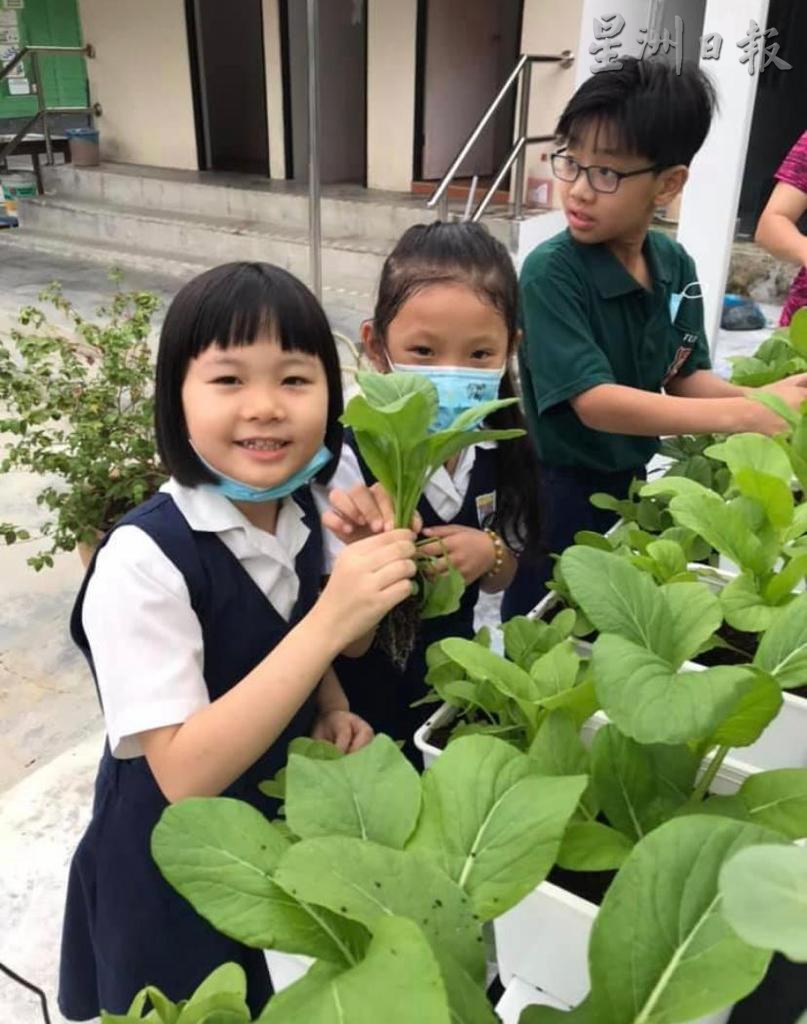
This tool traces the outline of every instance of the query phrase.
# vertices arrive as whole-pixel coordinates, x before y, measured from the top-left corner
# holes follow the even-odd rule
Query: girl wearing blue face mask
[[[481,402],[515,395],[509,364],[518,343],[516,274],[508,251],[479,224],[439,222],[410,228],[401,238],[383,267],[374,319],[363,326],[363,346],[373,364],[382,373],[397,370],[426,375],[437,387],[440,408],[433,429],[444,429],[461,412]],[[449,559],[463,575],[467,587],[458,612],[422,623],[419,644],[404,670],[397,669],[377,645],[353,663],[341,658],[335,667],[353,708],[379,730],[405,742],[404,750],[417,765],[418,759],[411,737],[428,712],[410,705],[425,694],[425,651],[430,643],[449,636],[472,637],[474,630],[474,608],[480,591],[497,592],[507,587],[515,571],[517,553],[540,551],[536,458],[526,437],[497,446],[486,442],[468,448],[439,470],[429,483],[419,507],[424,535],[434,541],[422,550]],[[330,496],[332,509],[323,520],[345,543],[384,529],[393,522],[389,500],[372,477],[348,437]],[[517,404],[495,413],[487,423],[496,428],[525,427]]]
[[[271,992],[263,951],[247,948],[214,930],[163,880],[150,855],[150,835],[166,804],[189,796],[235,796],[274,817],[277,803],[262,795],[257,785],[283,767],[290,739],[309,734],[334,742],[348,753],[371,739],[372,729],[351,711],[330,665],[341,651],[361,652],[374,625],[410,592],[415,550],[410,530],[392,531],[347,548],[337,559],[323,591],[322,537],[311,485],[327,483],[340,455],[342,398],[337,350],[325,316],[310,291],[283,270],[265,264],[238,263],[208,271],[181,289],[168,310],[160,339],[155,394],[157,447],[170,478],[159,493],[124,517],[103,540],[87,571],[72,617],[71,632],[91,668],[103,707],[107,736],[96,785],[92,819],[71,864],[63,935],[59,1003],[68,1020],[96,1019],[101,1008],[122,1015],[139,989],[153,983],[175,1001],[187,997],[218,964],[235,960],[246,970],[252,1014],[257,1017]]]

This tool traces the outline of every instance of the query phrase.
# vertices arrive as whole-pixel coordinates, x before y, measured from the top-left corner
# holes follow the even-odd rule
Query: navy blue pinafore
[[[479,593],[479,583],[475,582],[466,588],[459,608],[454,613],[421,622],[418,641],[403,672],[398,669],[376,643],[360,658],[339,657],[335,663],[336,672],[348,698],[351,710],[366,720],[377,733],[386,733],[394,739],[404,741],[403,752],[418,769],[422,769],[422,758],[413,743],[414,733],[435,708],[428,706],[410,707],[412,703],[426,695],[428,688],[425,682],[427,648],[434,642],[450,637],[472,638],[474,634],[474,611]],[[417,507],[426,528],[450,523],[481,529],[494,509],[497,480],[497,452],[495,448],[478,447],[462,507],[454,518],[447,521],[440,518],[426,498],[422,497]],[[352,434],[346,431],[345,440],[355,451],[366,484],[376,483],[374,478],[358,452]]]
[[[144,758],[114,759],[106,744],[96,782],[92,818],[74,856],[69,875],[60,967],[59,1006],[66,1019],[85,1020],[97,1017],[101,1008],[122,1015],[139,989],[151,983],[173,1000],[186,999],[213,969],[227,960],[239,963],[246,971],[251,1012],[256,1018],[272,993],[263,951],[244,946],[216,931],[163,879],[150,854],[150,834],[167,804]],[[211,701],[223,695],[255,667],[311,608],[318,596],[323,563],[319,518],[307,487],[294,494],[310,533],[295,563],[301,589],[289,623],[279,614],[216,533],[192,530],[170,496],[161,492],[123,518],[118,525],[136,525],[148,534],[183,575],[203,633],[204,675]],[[260,793],[257,783],[271,777],[284,765],[290,740],[310,733],[316,711],[313,693],[270,749],[223,794],[246,801],[270,817],[275,817],[278,803]],[[81,620],[85,593],[96,562],[92,559],[71,617],[71,634],[93,668],[92,657]]]

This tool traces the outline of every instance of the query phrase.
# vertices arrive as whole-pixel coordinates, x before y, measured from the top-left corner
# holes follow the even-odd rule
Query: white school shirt
[[[97,557],[94,573],[87,587],[81,618],[91,649],[112,755],[121,759],[143,756],[137,733],[182,722],[210,702],[203,674],[203,640],[200,622],[192,608],[185,578],[149,535],[133,524],[116,529]],[[275,535],[254,527],[228,499],[207,487],[187,488],[172,479],[163,485],[192,529],[215,532],[280,614],[287,620],[298,597],[299,583],[294,564],[309,535],[300,507],[290,497],[281,502]]]
[[[465,500],[478,448],[496,448],[496,441],[483,441],[462,450],[453,473],[449,473],[443,465],[439,467],[424,488],[424,495],[438,516],[445,522],[450,522],[459,512]],[[349,444],[344,444],[338,466],[328,486],[328,490],[334,489],[347,490],[354,485],[364,481],[356,454]],[[324,539],[326,571],[330,569],[335,558],[345,545],[324,529]],[[319,506],[322,499],[314,488],[316,500]],[[492,498],[495,507],[495,494]]]

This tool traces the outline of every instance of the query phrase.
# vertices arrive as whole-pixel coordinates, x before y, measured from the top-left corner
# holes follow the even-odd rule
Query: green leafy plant
[[[284,780],[286,823],[281,829],[249,805],[229,798],[189,799],[166,809],[153,834],[152,852],[163,875],[214,927],[248,945],[313,956],[318,960],[305,977],[271,1000],[260,1018],[261,1023],[336,1021],[339,1003],[355,1009],[350,1021],[411,1020],[395,1008],[408,984],[424,991],[411,996],[423,1000],[423,1020],[492,1024],[496,1020],[484,995],[485,953],[481,925],[511,907],[543,880],[553,863],[565,829],[585,787],[586,777],[549,778],[526,755],[492,736],[459,738],[421,779],[388,736],[380,736],[354,756],[325,759],[291,754]]]
[[[501,441],[524,435],[520,429],[496,430],[478,426],[492,413],[517,401],[513,399],[495,400],[481,404],[459,415],[446,430],[429,432],[439,407],[437,391],[433,383],[421,375],[404,373],[383,374],[359,371],[356,378],[363,394],[354,396],[347,405],[341,421],[352,430],[361,455],[375,478],[385,489],[393,500],[396,527],[409,527],[427,482],[439,467],[470,445],[487,440]],[[450,563],[447,571],[435,575],[431,570],[436,559],[420,555],[414,622],[411,608],[404,604],[390,614],[382,627],[382,641],[397,664],[405,664],[413,646],[417,618],[429,618],[450,613],[458,608],[465,587],[460,573]]]
[[[10,343],[0,342],[0,431],[13,435],[0,462],[0,472],[31,471],[46,478],[36,500],[49,511],[41,533],[50,543],[27,561],[36,570],[52,565],[56,552],[73,550],[79,542],[91,544],[124,513],[155,492],[165,477],[157,461],[153,431],[153,364],[147,339],[158,300],[152,293],[117,291],[97,320],[84,319],[56,284],[40,295],[71,325],[68,331],[50,322],[40,307],[25,307],[19,314],[20,328],[12,331]],[[8,544],[29,539],[29,532],[8,523],[0,524],[0,533]]]
[[[591,990],[585,1001],[569,1013],[544,1007],[528,1007],[522,1014],[519,1024],[656,1024],[693,1021],[726,1008],[754,990],[767,972],[773,946],[758,948],[735,930],[721,895],[723,870],[760,844],[770,844],[773,851],[791,852],[783,839],[764,827],[717,818],[684,817],[662,825],[634,847],[606,894],[591,930],[588,955]],[[787,913],[779,899],[777,910]]]
[[[751,357],[737,357],[732,359],[732,383],[750,387],[760,387],[775,382],[793,374],[807,371],[807,310],[802,309],[795,313],[788,327],[779,327],[762,344]]]
[[[667,477],[644,486],[643,494],[671,494],[669,511],[677,524],[695,532],[711,547],[739,567],[739,574],[720,591],[720,602],[725,620],[737,630],[760,633],[767,629],[791,600],[796,586],[807,574],[807,552],[804,547],[807,530],[807,506],[796,504],[792,486],[793,470],[788,454],[774,439],[756,434],[738,434],[708,449],[709,455],[726,463],[731,474],[731,485],[725,495],[720,495],[691,480]]]
[[[777,845],[762,845],[744,848],[724,865],[719,880],[725,915],[735,931],[747,942],[754,946],[778,950],[795,962],[807,963],[807,850]]]

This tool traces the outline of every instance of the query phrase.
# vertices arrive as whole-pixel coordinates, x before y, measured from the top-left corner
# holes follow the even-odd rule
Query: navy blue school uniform
[[[339,657],[335,663],[335,670],[349,700],[351,711],[365,719],[377,733],[386,733],[395,739],[404,741],[403,751],[416,767],[422,768],[422,758],[414,746],[413,734],[435,708],[431,706],[410,707],[411,703],[426,695],[428,688],[425,682],[426,666],[425,653],[431,643],[449,637],[473,638],[474,632],[474,611],[479,593],[479,582],[466,587],[459,609],[451,614],[423,621],[417,643],[404,670],[399,671],[376,643],[360,658]],[[444,525],[448,522],[480,529],[495,506],[497,475],[497,448],[477,446],[466,494],[457,515],[449,521],[441,519],[427,499],[422,496],[418,509],[425,527]],[[346,432],[345,441],[355,450],[364,480],[368,485],[376,482],[357,450],[352,435]]]
[[[248,978],[248,1000],[254,1017],[259,1014],[272,992],[263,951],[246,947],[216,931],[163,879],[150,855],[150,835],[167,803],[143,757],[120,759],[113,757],[107,742],[97,776],[92,818],[70,865],[60,971],[59,1005],[64,1016],[75,1021],[96,1018],[101,1008],[120,1015],[127,1010],[136,992],[151,983],[173,1000],[186,999],[215,967],[230,960],[241,964]],[[145,531],[183,576],[204,637],[204,678],[211,702],[224,694],[258,664],[311,608],[318,596],[323,560],[319,518],[307,487],[294,494],[310,533],[294,564],[301,588],[289,622],[280,615],[217,534],[192,530],[169,494],[159,493],[122,519],[118,526],[132,524]],[[313,693],[270,749],[222,794],[246,801],[271,818],[277,814],[277,802],[261,794],[257,783],[273,776],[285,763],[288,744],[294,737],[309,734],[316,713]],[[81,620],[86,589],[96,566],[92,559],[71,617],[71,633],[94,672],[92,656]]]

